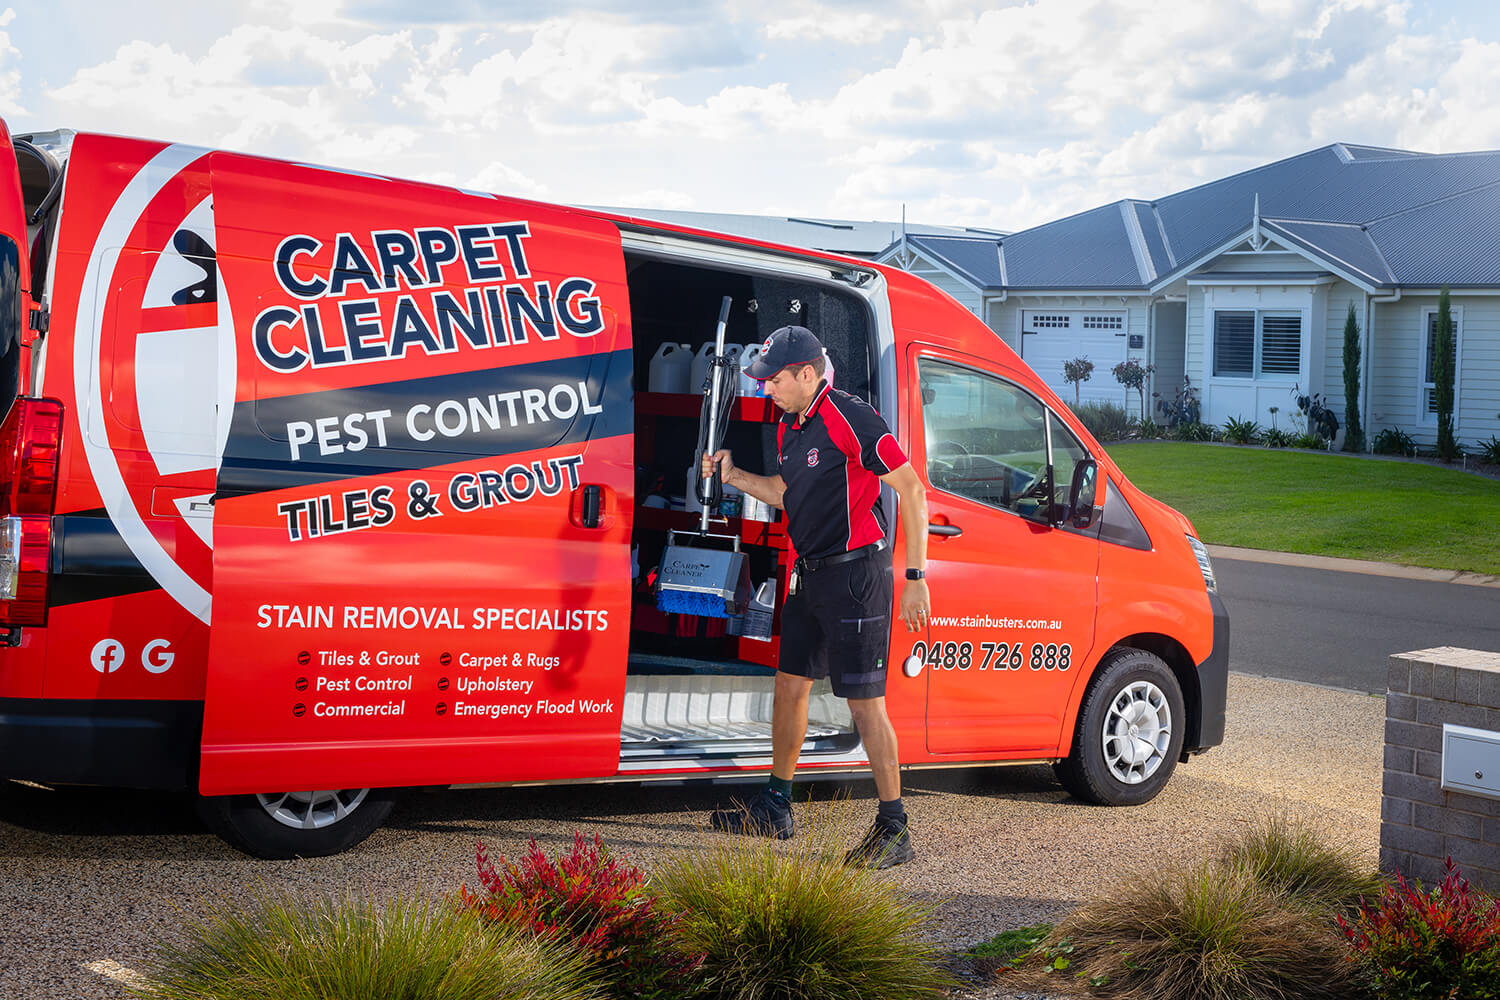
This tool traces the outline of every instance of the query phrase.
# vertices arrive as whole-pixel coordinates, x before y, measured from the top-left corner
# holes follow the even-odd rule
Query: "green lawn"
[[[1161,442],[1111,444],[1107,450],[1135,485],[1188,515],[1205,543],[1399,563],[1416,566],[1500,575],[1500,482],[1463,472],[1429,465],[1269,449]]]

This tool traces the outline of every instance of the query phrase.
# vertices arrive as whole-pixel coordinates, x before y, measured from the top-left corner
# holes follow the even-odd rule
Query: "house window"
[[[1255,312],[1219,311],[1214,314],[1214,333],[1213,374],[1219,377],[1249,377],[1253,373]]]
[[[1123,317],[1119,315],[1097,315],[1085,314],[1082,318],[1081,324],[1084,329],[1118,330],[1123,329]]]
[[[1217,377],[1250,378],[1264,376],[1298,375],[1300,370],[1302,316],[1300,312],[1260,312],[1252,310],[1220,310],[1214,312],[1213,374]]]
[[[1070,316],[1066,314],[1043,314],[1032,316],[1032,326],[1039,328],[1070,328]]]
[[[1435,422],[1437,411],[1436,388],[1436,354],[1438,309],[1432,308],[1424,310],[1421,364],[1421,402],[1418,415],[1425,422]],[[1455,406],[1457,397],[1457,369],[1456,356],[1461,326],[1461,307],[1451,307],[1450,312],[1453,328],[1455,359]]]

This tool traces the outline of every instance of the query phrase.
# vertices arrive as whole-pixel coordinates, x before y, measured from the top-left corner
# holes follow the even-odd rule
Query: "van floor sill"
[[[685,737],[674,740],[659,740],[635,743],[622,741],[620,757],[622,762],[762,756],[769,757],[772,751],[772,742],[768,734],[761,738],[749,737],[734,739],[705,739],[698,737]],[[859,742],[854,733],[831,729],[814,735],[811,729],[802,749],[802,755],[813,755],[846,752]]]

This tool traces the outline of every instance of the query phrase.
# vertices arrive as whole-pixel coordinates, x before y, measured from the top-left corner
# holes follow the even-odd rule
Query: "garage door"
[[[1114,365],[1126,359],[1127,345],[1126,312],[1122,311],[1022,311],[1022,356],[1029,366],[1071,407],[1074,399],[1074,388],[1064,380],[1064,362],[1083,356],[1094,363],[1092,378],[1080,385],[1079,402],[1106,402],[1123,405],[1125,393],[1110,371]]]

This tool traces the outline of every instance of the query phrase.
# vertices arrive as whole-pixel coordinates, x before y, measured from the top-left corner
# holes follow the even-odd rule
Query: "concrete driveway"
[[[214,899],[232,900],[263,888],[372,894],[443,893],[474,879],[473,850],[477,839],[506,856],[521,851],[532,836],[550,851],[570,845],[574,831],[599,832],[617,849],[644,866],[669,852],[707,842],[706,811],[734,788],[597,786],[442,793],[411,798],[367,843],[343,856],[295,862],[259,862],[235,853],[198,826],[185,799],[98,789],[54,791],[0,782],[0,998],[124,997],[112,974],[141,963],[157,940]],[[1350,844],[1374,867],[1378,851],[1384,700],[1369,695],[1235,673],[1229,686],[1229,729],[1225,745],[1182,766],[1160,797],[1133,810],[1089,807],[1070,800],[1052,780],[1050,769],[1036,767],[913,773],[906,781],[919,858],[891,875],[937,906],[931,935],[947,947],[967,946],[1012,927],[1058,916],[1102,885],[1168,859],[1196,860],[1266,815],[1280,811],[1310,818],[1334,840]],[[838,842],[854,841],[873,812],[869,782],[815,785],[815,799],[825,803],[845,793],[854,801],[836,806],[799,806],[803,819],[828,813]]]

